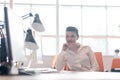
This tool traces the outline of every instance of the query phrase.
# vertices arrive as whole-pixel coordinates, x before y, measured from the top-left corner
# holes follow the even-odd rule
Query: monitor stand
[[[0,75],[6,75],[10,74],[11,68],[11,66],[7,63],[5,63],[1,65],[0,68]]]

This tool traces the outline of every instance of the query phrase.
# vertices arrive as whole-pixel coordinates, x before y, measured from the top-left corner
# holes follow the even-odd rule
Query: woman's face
[[[76,32],[68,31],[66,33],[66,41],[68,44],[75,43],[76,43],[76,42],[78,38],[78,36],[74,33]]]

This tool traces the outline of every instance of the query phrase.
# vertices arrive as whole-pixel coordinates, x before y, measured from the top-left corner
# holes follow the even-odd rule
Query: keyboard
[[[18,73],[21,75],[29,75],[43,73],[52,73],[59,72],[55,69],[51,68],[20,68],[19,70],[18,68]]]

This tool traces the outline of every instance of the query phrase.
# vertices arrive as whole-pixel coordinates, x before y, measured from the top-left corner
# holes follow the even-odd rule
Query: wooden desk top
[[[110,72],[77,72],[67,71],[64,71],[60,72],[55,72],[51,73],[53,72],[49,73],[41,73],[33,75],[2,75],[0,76],[0,80],[90,80],[88,79],[93,80],[120,80],[120,73]]]

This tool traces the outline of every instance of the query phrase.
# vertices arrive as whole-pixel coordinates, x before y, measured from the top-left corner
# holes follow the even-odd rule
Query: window
[[[65,41],[65,30],[67,26],[76,26],[79,30],[80,37],[78,41],[82,44],[86,45],[90,45],[92,47],[93,51],[100,51],[104,54],[102,55],[113,55],[115,49],[118,48],[119,50],[120,28],[120,10],[120,1],[118,0],[24,0],[26,1],[20,0],[13,0],[13,13],[21,19],[21,15],[22,16],[30,12],[34,13],[32,14],[38,13],[40,16],[40,18],[45,28],[45,32],[39,33],[38,34],[40,35],[40,39],[39,40],[43,43],[39,43],[39,45],[42,45],[42,49],[43,55],[55,55],[55,54],[60,52],[62,47],[62,45]],[[31,19],[29,19],[22,23],[23,30],[31,26]],[[0,11],[2,11],[3,5],[4,5],[4,1],[1,0],[0,3]],[[0,18],[1,21],[2,19],[2,14],[1,12]],[[9,7],[9,4],[6,5]],[[6,2],[9,3],[9,1]],[[13,25],[16,26],[18,25]]]

